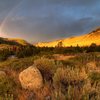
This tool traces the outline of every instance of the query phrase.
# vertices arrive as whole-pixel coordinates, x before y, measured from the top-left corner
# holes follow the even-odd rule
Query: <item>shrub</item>
[[[13,52],[11,51],[8,50],[10,49],[3,49],[5,50],[0,50],[0,61],[2,61],[6,60],[9,56],[13,54]]]
[[[73,69],[75,70],[68,68],[58,68],[54,76],[53,80],[55,85],[59,87],[59,85],[64,86],[66,89],[69,85],[74,86],[81,86],[84,82],[87,77],[86,73],[83,71],[80,72],[78,69]]]
[[[81,96],[82,100],[86,99],[84,100],[99,100],[100,98],[100,83],[96,85],[91,85],[91,81],[89,79],[83,87],[82,90],[82,98]]]
[[[0,55],[0,61],[3,61],[7,59],[7,57],[3,55]]]
[[[8,60],[0,63],[0,67],[2,68],[2,67],[6,69],[7,68],[8,70],[8,68],[18,72],[25,69],[26,68],[32,65],[35,58],[36,59],[38,58],[31,57],[27,57],[27,58],[13,59]]]
[[[63,100],[69,100],[77,98],[75,99],[77,100],[77,99],[81,100],[78,98],[81,98],[81,94],[82,96],[81,91],[86,81],[87,77],[86,73],[85,72],[83,68],[83,70],[73,69],[69,67],[70,68],[61,67],[60,69],[59,67],[54,75],[53,80],[54,86],[57,92],[57,95],[59,95],[59,93],[64,95],[66,99]],[[80,92],[80,95],[77,94],[79,94]]]
[[[9,93],[12,94],[14,93],[16,84],[13,79],[10,78],[6,76],[4,77],[0,77],[0,95],[2,96],[6,96],[4,95]]]
[[[97,61],[98,59],[97,54],[93,53],[89,53],[87,54],[79,54],[75,57],[74,58],[70,58],[70,61],[72,61],[77,64],[79,64],[84,67],[84,65],[88,63],[88,62]],[[99,60],[100,60],[100,59],[99,58]]]
[[[59,62],[57,62],[53,59],[43,58],[43,57],[34,61],[34,65],[39,69],[42,74],[44,78],[44,79],[49,80],[51,80],[53,75],[54,75],[56,69]]]
[[[100,73],[98,72],[94,72],[96,71],[92,72],[91,72],[89,76],[92,82],[92,83],[96,83],[100,82]]]
[[[27,57],[38,54],[38,52],[39,52],[37,48],[33,46],[22,46],[24,47],[20,47],[19,50],[17,50],[15,54],[18,58],[22,58]]]
[[[78,64],[72,60],[62,60],[62,64],[67,67],[76,68],[74,67]]]

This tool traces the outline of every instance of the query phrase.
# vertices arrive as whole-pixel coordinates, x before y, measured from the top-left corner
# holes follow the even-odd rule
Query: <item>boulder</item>
[[[19,74],[19,79],[23,88],[26,89],[31,90],[40,89],[43,85],[43,78],[40,72],[36,67],[32,66],[28,68],[23,71]]]

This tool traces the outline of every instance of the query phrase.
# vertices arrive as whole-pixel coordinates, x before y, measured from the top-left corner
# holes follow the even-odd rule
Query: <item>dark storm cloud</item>
[[[7,35],[10,37],[21,37],[26,39],[30,41],[36,42],[41,41],[49,41],[55,39],[63,38],[69,36],[82,34],[90,31],[91,29],[97,27],[95,26],[100,26],[100,4],[100,0],[21,0],[16,0],[16,2],[13,0],[4,0],[0,0],[0,6],[2,14],[0,16],[0,24],[7,15],[7,17],[5,23],[3,23],[2,31]]]
[[[87,7],[85,6],[89,6],[89,7],[94,5],[94,4],[98,3],[99,0],[48,0],[49,2],[50,3],[58,5],[66,6],[70,7],[71,5],[71,7],[75,6],[73,7],[78,6],[82,6],[80,7],[84,6]]]
[[[0,24],[3,20],[8,14],[20,1],[21,0],[8,0],[10,1],[6,0],[0,0]]]

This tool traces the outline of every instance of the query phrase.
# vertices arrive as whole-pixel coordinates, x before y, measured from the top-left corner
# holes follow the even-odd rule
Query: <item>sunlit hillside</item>
[[[79,36],[71,37],[60,40],[49,42],[39,43],[35,46],[44,47],[53,47],[58,46],[56,45],[60,42],[62,42],[63,46],[78,46],[76,45],[83,46],[88,46],[92,44],[93,43],[97,43],[95,44],[100,45],[100,28],[99,28],[95,30],[87,34],[86,34]]]
[[[7,45],[5,44],[10,45],[30,45],[28,42],[22,39],[10,38],[4,38],[0,37],[0,44],[3,44]]]
[[[9,41],[13,41],[18,43],[22,45],[27,45],[30,44],[26,41],[22,39],[12,38],[8,38]]]

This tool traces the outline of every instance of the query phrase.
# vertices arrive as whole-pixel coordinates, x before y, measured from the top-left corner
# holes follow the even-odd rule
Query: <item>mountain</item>
[[[11,38],[4,38],[0,37],[0,45],[4,45],[2,44],[9,45],[30,45],[28,42],[22,39],[17,39],[13,38],[15,39]]]
[[[100,45],[100,28],[98,28],[96,29],[91,32],[90,33],[78,36],[71,37],[60,40],[53,41],[51,42],[47,42],[37,43],[36,46],[43,47],[54,47],[58,45],[58,43],[62,43],[63,45],[63,46],[67,47],[68,46],[78,46],[76,45],[83,46],[88,46],[92,44],[93,43],[98,44],[96,45]]]
[[[12,40],[12,38],[8,38],[8,41],[15,42],[21,45],[32,45],[26,41],[27,40],[13,38]]]

